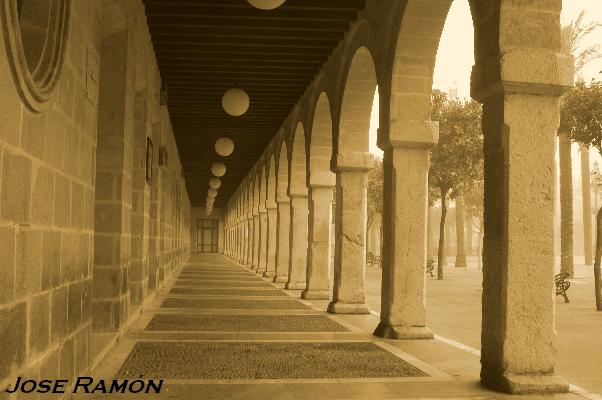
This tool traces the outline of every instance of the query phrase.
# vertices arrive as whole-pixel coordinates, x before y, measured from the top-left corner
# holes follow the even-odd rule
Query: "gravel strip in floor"
[[[178,287],[173,289],[168,293],[172,294],[189,295],[195,295],[206,296],[217,295],[240,296],[276,296],[289,297],[278,289],[268,290],[239,289],[217,288],[209,288],[205,289],[199,288]]]
[[[326,316],[320,315],[193,315],[171,314],[159,314],[154,316],[145,330],[150,331],[169,331],[244,332],[349,332],[349,330]]]
[[[161,305],[161,308],[191,308],[214,309],[273,309],[280,310],[284,309],[291,310],[304,310],[311,309],[299,301],[293,299],[289,300],[249,300],[227,299],[182,298],[171,298],[167,297]]]
[[[266,282],[262,278],[255,276],[231,276],[209,275],[197,275],[183,274],[178,277],[178,279],[183,280],[196,280],[200,281],[205,280],[223,280],[227,281],[232,280],[236,281],[239,280],[253,281]]]
[[[144,379],[314,379],[419,377],[429,376],[417,368],[369,342],[351,343],[261,343],[239,342],[138,342],[117,374],[117,378],[130,378],[144,375]]]
[[[199,281],[181,280],[177,279],[174,284],[175,287],[240,287],[272,287],[269,283],[262,281],[242,281],[238,280],[234,281]]]

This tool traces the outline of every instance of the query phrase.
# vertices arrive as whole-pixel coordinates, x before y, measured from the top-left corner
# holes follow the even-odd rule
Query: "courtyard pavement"
[[[593,270],[592,266],[584,266],[582,258],[576,258],[575,278],[571,279],[571,286],[568,292],[570,303],[566,304],[561,296],[556,296],[556,326],[558,337],[558,360],[557,373],[571,383],[592,392],[602,394],[602,312],[595,312]],[[465,345],[468,351],[475,353],[480,349],[481,339],[481,316],[482,274],[477,265],[476,257],[469,257],[469,268],[453,268],[453,257],[449,257],[444,273],[444,280],[440,281],[434,278],[427,277],[427,295],[428,325],[439,337],[458,342],[458,346]],[[374,268],[367,271],[367,300],[371,309],[380,313],[380,303],[381,273],[380,269]]]
[[[478,340],[475,325],[478,307],[471,304],[478,295],[478,282],[474,292],[467,296],[466,289],[478,281],[478,271],[450,272],[448,281],[429,283],[432,326],[441,337],[437,340],[384,340],[371,335],[378,322],[378,315],[331,315],[324,312],[329,301],[304,301],[299,299],[300,291],[286,291],[221,256],[196,256],[186,263],[175,279],[158,292],[153,302],[146,306],[117,345],[100,354],[92,374],[96,378],[136,379],[141,375],[146,379],[165,379],[163,390],[153,398],[178,399],[485,399],[501,399],[514,397],[490,391],[479,384],[479,359],[476,353],[449,339],[461,340],[474,347],[479,343],[463,339],[472,336]],[[378,311],[379,271],[371,269],[368,273],[369,299],[372,307]],[[451,315],[444,319],[445,312],[452,309],[466,320],[466,329],[455,335]],[[74,395],[74,398],[139,398],[140,394]],[[526,399],[581,399],[583,395],[570,393],[556,396],[519,396]]]

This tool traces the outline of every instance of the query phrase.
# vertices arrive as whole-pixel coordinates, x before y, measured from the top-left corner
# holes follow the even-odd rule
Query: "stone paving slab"
[[[239,342],[138,342],[117,374],[121,378],[129,378],[143,376],[147,379],[309,379],[424,377],[428,375],[406,362],[375,345],[367,342],[353,343],[261,343]]]
[[[220,331],[235,332],[347,332],[350,331],[327,316],[315,315],[265,315],[261,316],[253,315],[193,315],[171,314],[154,315],[145,331],[199,331],[216,332]]]
[[[172,288],[169,294],[191,295],[208,296],[218,295],[229,296],[269,296],[288,297],[287,295],[276,289],[272,290],[264,289],[240,289],[218,288],[206,288],[206,289],[190,287],[175,287],[177,288]]]
[[[295,300],[255,300],[251,301],[247,300],[217,299],[191,298],[171,298],[167,297],[161,305],[161,308],[190,308],[213,309],[272,309],[301,310],[310,309],[307,305]]]

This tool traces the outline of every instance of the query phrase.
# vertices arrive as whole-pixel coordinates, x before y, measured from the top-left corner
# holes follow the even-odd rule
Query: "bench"
[[[433,273],[434,267],[434,260],[430,259],[427,261],[426,268],[426,272],[432,277],[434,277]]]
[[[570,281],[566,280],[571,276],[567,273],[560,273],[556,275],[555,274],[556,295],[561,295],[565,298],[565,303],[569,303],[569,301],[568,297],[566,293],[570,286]]]

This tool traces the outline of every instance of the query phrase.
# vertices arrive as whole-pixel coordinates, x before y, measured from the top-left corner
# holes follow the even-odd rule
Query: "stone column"
[[[268,230],[267,239],[267,251],[266,270],[264,273],[264,277],[275,277],[276,261],[277,235],[277,206],[275,202],[272,204],[267,203],[267,232]]]
[[[331,234],[332,216],[333,186],[329,186],[311,185],[309,191],[309,216],[308,239],[307,269],[306,274],[307,281],[306,288],[302,294],[302,298],[307,299],[330,299],[330,275],[329,275],[331,263]]]
[[[280,283],[284,283],[288,281],[289,260],[290,216],[290,201],[288,196],[279,196],[277,203],[277,238],[276,261],[274,282]]]
[[[328,308],[329,313],[348,313],[358,314],[370,313],[365,301],[366,240],[367,208],[367,174],[374,166],[374,157],[368,153],[337,154],[336,175],[336,202],[334,277],[333,299]]]
[[[259,250],[258,267],[255,273],[263,275],[266,272],[267,268],[267,211],[265,208],[261,207],[259,211],[259,224],[260,228],[259,241]]]
[[[541,33],[557,39],[553,49],[518,49],[504,54],[504,62],[496,64],[490,60],[474,66],[472,95],[483,103],[484,163],[484,219],[482,325],[481,380],[487,386],[510,393],[542,393],[567,392],[568,384],[555,375],[556,335],[554,324],[554,219],[556,134],[559,124],[559,97],[570,83],[572,76],[570,60],[556,51],[560,48],[559,22],[560,2],[554,2],[557,6],[555,12],[530,10],[528,18],[517,11],[504,15],[510,20],[501,24],[513,31],[521,29],[520,24],[530,25],[534,17],[543,23],[537,29]],[[500,35],[497,30],[493,34],[507,41],[507,34]],[[521,43],[513,41],[511,49]]]
[[[286,289],[305,289],[306,283],[306,275],[308,236],[308,200],[307,193],[290,193],[290,222],[289,265],[288,280],[286,285]]]
[[[253,240],[254,236],[253,227],[253,219],[252,214],[248,214],[246,222],[247,227],[246,229],[247,233],[245,238],[244,247],[245,248],[244,253],[244,257],[245,261],[244,264],[249,270],[252,266],[253,248]]]
[[[253,214],[253,234],[252,255],[251,270],[257,270],[259,266],[260,232],[260,228],[259,213],[257,209]]]
[[[405,121],[394,124],[384,145],[386,149],[384,154],[383,233],[381,304],[381,321],[374,334],[380,337],[400,339],[433,339],[433,333],[426,326],[426,298],[425,293],[427,238],[428,194],[428,174],[430,158],[430,149],[438,140],[438,124],[428,121]]]

